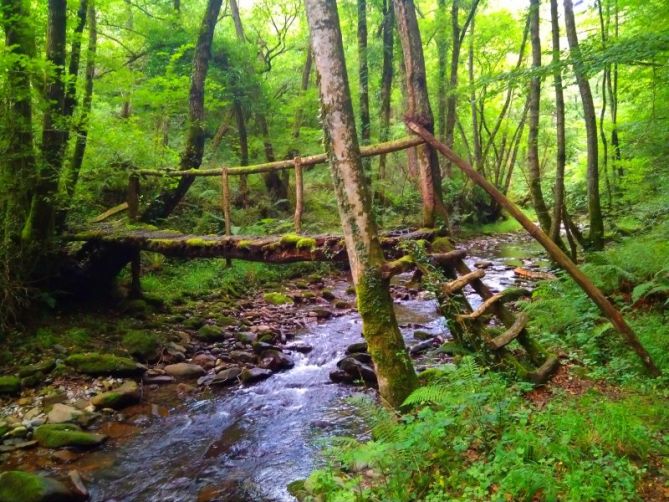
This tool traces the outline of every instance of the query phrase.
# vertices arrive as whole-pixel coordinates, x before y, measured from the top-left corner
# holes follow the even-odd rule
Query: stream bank
[[[166,357],[153,367],[140,404],[101,416],[91,428],[110,437],[105,445],[89,453],[69,450],[49,450],[33,445],[8,452],[0,469],[39,470],[62,476],[73,470],[81,474],[93,500],[292,500],[285,487],[290,481],[306,477],[319,462],[319,450],[328,437],[339,435],[365,436],[365,428],[345,399],[360,390],[331,382],[329,377],[349,345],[362,341],[359,318],[353,307],[354,299],[343,276],[291,282],[282,291],[292,302],[278,296],[257,295],[239,302],[237,308],[222,307],[218,298],[202,299],[197,313],[176,311],[162,321],[177,326],[184,353],[172,346]],[[519,266],[533,266],[534,250],[518,235],[476,239],[467,243],[469,265],[487,267],[486,283],[496,291],[518,283],[513,270]],[[409,287],[407,277],[401,277],[393,289],[398,319],[409,348],[433,337],[435,349],[449,334],[432,298]],[[65,378],[54,382],[64,388],[65,404],[73,404],[121,382],[106,378],[78,381]],[[268,370],[273,375],[257,383],[239,385],[235,368]],[[3,415],[14,415],[21,423],[36,402],[25,397],[3,408]],[[196,378],[206,378],[200,370],[182,365],[187,358],[215,378],[220,374],[235,375],[219,383],[232,385],[196,386]],[[418,370],[447,360],[446,355],[435,351],[414,361]],[[172,382],[164,364],[181,365],[181,369],[194,371]],[[221,328],[216,335],[231,333],[213,344],[198,339],[199,333],[215,332],[211,326]],[[262,354],[272,350],[270,358]]]

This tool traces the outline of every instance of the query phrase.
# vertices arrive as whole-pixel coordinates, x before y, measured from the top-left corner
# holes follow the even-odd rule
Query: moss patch
[[[197,331],[196,336],[198,339],[209,342],[224,340],[224,334],[220,326],[212,325],[204,325]]]
[[[37,475],[21,471],[8,471],[0,474],[0,500],[3,502],[37,502],[63,500],[77,500],[65,485],[55,480],[41,477]]]
[[[432,242],[431,247],[432,251],[438,253],[445,253],[453,250],[454,247],[450,240],[446,237],[439,237]]]
[[[48,359],[41,362],[31,365],[24,366],[20,368],[18,373],[19,377],[24,378],[29,377],[36,374],[47,374],[52,371],[55,367],[55,361],[52,359]]]
[[[130,376],[140,374],[144,371],[144,368],[131,359],[108,354],[92,353],[73,354],[65,359],[65,364],[75,369],[77,372],[94,376],[107,375]]]
[[[106,440],[106,435],[83,432],[79,427],[72,424],[46,424],[37,428],[34,433],[34,437],[38,442],[40,446],[48,448],[74,447],[85,448],[97,446]]]
[[[296,246],[299,249],[303,249],[314,250],[316,247],[316,240],[312,238],[302,237],[304,238],[301,238],[297,241]]]
[[[91,403],[97,408],[105,408],[120,409],[124,407],[135,403],[139,401],[141,396],[137,382],[132,381],[128,381],[112,391],[102,393],[95,396],[91,399]]]
[[[292,299],[286,295],[278,292],[272,292],[263,294],[263,299],[268,303],[274,305],[278,305],[294,303]]]
[[[0,394],[16,394],[20,393],[21,385],[20,380],[17,376],[11,375],[0,376]]]
[[[121,341],[123,346],[134,358],[144,361],[156,360],[160,346],[160,342],[157,336],[149,332],[137,330],[133,330],[126,333]]]
[[[303,239],[305,239],[303,237],[296,234],[286,234],[281,237],[280,242],[282,245],[293,246],[297,246],[298,243]]]

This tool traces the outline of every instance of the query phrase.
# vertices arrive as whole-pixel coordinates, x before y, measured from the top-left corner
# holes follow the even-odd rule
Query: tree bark
[[[248,137],[245,118],[243,109],[238,99],[235,99],[233,105],[235,113],[235,118],[237,123],[240,152],[240,166],[246,166],[249,164],[248,143]],[[249,204],[248,195],[249,197],[248,183],[246,175],[240,175],[239,190],[237,202],[246,208]]]
[[[407,115],[422,125],[432,133],[434,129],[433,117],[428,94],[425,65],[422,44],[413,0],[393,0],[395,14],[399,36],[403,50],[407,97]],[[423,201],[423,225],[427,227],[435,226],[437,213],[441,215],[447,225],[449,216],[442,200],[441,185],[441,173],[436,152],[428,145],[423,145],[417,148],[420,188]]]
[[[555,242],[559,240],[564,201],[564,178],[566,159],[565,124],[565,107],[560,60],[560,33],[557,0],[550,0],[552,36],[552,58],[556,111],[556,173],[554,189],[554,203],[550,234],[551,239]]]
[[[587,140],[587,181],[588,203],[590,230],[589,240],[592,247],[599,250],[603,248],[603,236],[604,232],[601,208],[599,186],[598,143],[595,109],[590,85],[583,64],[577,34],[572,4],[572,0],[564,0],[565,21],[567,37],[571,52],[572,64],[580,92],[584,115]]]
[[[205,82],[211,56],[211,49],[214,31],[223,0],[208,0],[200,29],[193,59],[191,83],[189,95],[189,128],[185,147],[180,162],[180,170],[200,168],[204,151],[205,135],[204,125],[205,113],[204,102]],[[150,205],[141,217],[142,222],[152,223],[165,218],[170,214],[189,189],[193,181],[193,177],[182,177],[175,188],[168,189],[159,195]]]
[[[300,89],[303,96],[308,89],[310,79],[312,63],[312,57],[311,48],[307,45],[305,63],[303,69]],[[296,109],[293,125],[292,134],[293,139],[298,139],[300,134],[300,130],[303,118],[303,107],[301,106]]]
[[[397,323],[389,290],[389,280],[383,276],[384,258],[371,208],[371,196],[362,167],[344,57],[344,52],[335,0],[305,0],[308,21],[315,64],[319,72],[323,121],[337,201],[353,278],[357,293],[358,309],[362,318],[364,335],[377,373],[380,395],[388,405],[398,408],[416,386],[416,376]]]
[[[472,22],[471,27],[468,54],[468,69],[470,93],[470,102],[472,126],[473,145],[474,165],[477,170],[485,175],[483,163],[483,154],[481,144],[481,136],[479,128],[477,109],[477,102],[475,89],[474,72],[474,43],[475,23]]]
[[[446,0],[438,0],[437,9],[437,32],[435,36],[436,40],[438,61],[437,86],[437,98],[438,102],[437,119],[437,129],[439,137],[443,142],[445,140],[446,120],[447,94],[447,63],[448,49],[445,26],[446,22]]]
[[[380,124],[379,137],[382,142],[387,141],[389,137],[391,105],[393,72],[394,32],[394,13],[392,5],[392,0],[384,0],[383,7],[383,20],[382,31],[383,49],[382,72],[380,90]],[[386,179],[386,163],[387,159],[385,154],[379,156],[379,168],[378,177],[381,182]],[[379,189],[382,199],[384,191],[382,182]]]
[[[540,109],[541,78],[538,73],[541,67],[541,51],[539,26],[540,20],[539,16],[540,0],[530,0],[530,35],[532,50],[532,66],[533,74],[530,81],[529,96],[528,148],[528,163],[529,189],[537,217],[543,231],[549,233],[551,226],[551,219],[549,211],[544,200],[541,184],[541,171],[539,163],[538,140],[539,131]]]
[[[369,144],[371,131],[369,105],[369,83],[368,66],[367,33],[367,25],[366,0],[357,0],[358,14],[357,36],[358,46],[358,65],[359,87],[360,131],[361,144],[365,145]],[[363,165],[368,171],[370,163],[363,159]]]
[[[58,217],[58,225],[62,230],[68,210],[72,202],[86,150],[90,110],[91,112],[95,73],[97,42],[97,31],[96,12],[94,0],[90,0],[87,5],[88,31],[88,42],[85,75],[85,87],[81,105],[81,114],[74,128],[75,134],[75,143],[69,167],[65,170],[61,185],[64,192],[64,205]]]
[[[65,0],[48,0],[48,19],[46,49],[46,60],[51,65],[46,76],[44,94],[46,103],[43,117],[42,150],[37,180],[31,202],[30,213],[22,231],[22,239],[29,245],[33,246],[37,254],[43,254],[45,247],[54,236],[58,182],[63,163],[66,136],[64,108],[65,94],[65,82],[64,77],[67,9]]]

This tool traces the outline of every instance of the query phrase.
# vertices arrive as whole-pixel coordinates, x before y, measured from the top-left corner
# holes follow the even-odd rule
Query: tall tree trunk
[[[620,162],[621,158],[620,142],[618,132],[617,122],[618,102],[618,63],[613,63],[612,68],[612,75],[608,82],[610,100],[611,102],[611,118],[612,122],[611,143],[613,150],[613,154],[614,164],[611,168],[618,173],[619,177],[623,176],[624,172]],[[614,35],[617,42],[619,35],[619,14],[618,1],[614,0]]]
[[[474,164],[477,171],[483,174],[484,170],[482,159],[481,135],[480,135],[477,110],[477,104],[474,75],[474,43],[475,23],[471,22],[470,39],[468,53],[468,69],[470,93],[470,103],[472,124]]]
[[[287,187],[277,172],[269,172],[263,174],[263,178],[265,186],[272,200],[285,200],[288,196],[287,191]],[[270,135],[268,122],[264,113],[257,109],[255,112],[256,123],[263,139],[265,157],[267,162],[271,162],[275,160],[274,151]],[[231,12],[238,40],[243,44],[247,41],[245,35],[243,25],[236,0],[230,0],[230,4]],[[240,177],[240,192],[243,199],[244,207],[248,206],[248,189],[246,176]],[[243,114],[240,116],[236,111],[240,135],[240,147],[242,142],[242,129],[244,132],[244,141],[247,145],[246,130]],[[251,91],[255,100],[260,100],[262,93],[260,87],[253,81]],[[246,164],[241,165],[248,165],[248,145],[246,148]],[[240,119],[244,125],[240,127]]]
[[[58,227],[62,228],[69,208],[72,202],[86,150],[90,111],[91,111],[95,73],[95,64],[97,45],[97,31],[96,12],[94,0],[90,0],[87,7],[88,29],[88,42],[85,75],[85,87],[81,105],[81,112],[78,120],[74,128],[75,136],[75,143],[69,167],[65,169],[61,184],[64,195],[64,205],[58,216]]]
[[[566,31],[571,53],[572,63],[579,89],[584,113],[587,141],[587,185],[590,231],[589,239],[591,246],[595,249],[602,249],[604,232],[599,189],[598,144],[595,110],[591,89],[583,64],[577,34],[572,4],[572,0],[564,0],[565,21]]]
[[[336,196],[354,283],[357,291],[358,307],[363,323],[363,332],[377,373],[380,395],[389,406],[398,407],[416,386],[416,376],[398,327],[389,290],[389,280],[383,273],[384,258],[371,208],[371,197],[362,167],[344,57],[344,52],[335,0],[305,0],[315,62],[320,78],[322,113]]]
[[[446,22],[446,0],[438,0],[437,11],[437,19],[436,26],[437,32],[435,36],[436,40],[438,61],[437,86],[437,98],[438,102],[437,121],[437,129],[440,140],[445,141],[446,121],[447,93],[447,63],[448,49],[445,26]]]
[[[550,233],[550,238],[555,242],[559,240],[564,202],[564,178],[566,159],[565,124],[565,106],[562,79],[562,71],[560,63],[560,33],[557,0],[550,0],[552,36],[552,59],[556,109],[556,172],[554,190],[554,200],[553,215]]]
[[[360,115],[360,132],[361,144],[365,145],[369,144],[371,132],[370,123],[369,100],[369,87],[367,37],[367,25],[366,0],[357,0],[358,14],[357,34],[358,48],[359,103]],[[371,163],[371,159],[363,159],[363,165],[367,171]]]
[[[198,37],[193,58],[191,84],[189,95],[189,128],[185,147],[181,157],[180,166],[181,170],[200,168],[204,151],[205,135],[204,125],[205,113],[204,102],[205,82],[211,56],[211,49],[214,32],[221,6],[223,0],[208,0]],[[141,217],[143,222],[150,223],[166,218],[173,210],[186,193],[194,181],[194,177],[181,177],[176,187],[164,191],[153,201]]]
[[[382,72],[380,90],[380,125],[379,138],[381,142],[387,141],[389,137],[391,105],[393,72],[394,32],[394,13],[392,5],[392,0],[384,0],[383,7],[383,22],[382,31],[383,49]],[[385,180],[386,176],[386,163],[387,159],[385,154],[379,156],[379,168],[378,177],[380,181]],[[381,183],[380,193],[383,194],[383,187]]]
[[[1,20],[5,33],[5,53],[15,55],[7,69],[7,97],[3,104],[3,115],[0,119],[4,146],[0,156],[0,182],[3,188],[0,192],[0,215],[2,222],[0,229],[0,264],[3,268],[0,282],[5,279],[5,286],[9,285],[11,277],[21,276],[20,235],[27,216],[30,204],[30,193],[34,181],[35,165],[32,101],[31,97],[30,60],[35,56],[35,40],[31,21],[30,2],[25,0],[0,0]],[[0,306],[0,324],[2,321],[3,310]],[[0,305],[5,302],[0,297]]]
[[[74,30],[70,54],[70,59],[68,67],[68,78],[66,88],[64,104],[64,115],[68,118],[73,115],[76,105],[76,93],[80,62],[82,34],[86,23],[88,8],[88,0],[81,0],[79,6],[77,13],[77,23]],[[65,141],[67,144],[67,136]]]
[[[407,96],[407,115],[433,133],[433,117],[429,100],[423,51],[413,0],[393,0],[395,14],[399,36],[403,49]],[[420,182],[420,188],[423,201],[423,226],[430,227],[435,225],[437,212],[444,220],[448,225],[448,216],[447,211],[442,201],[441,184],[441,176],[437,154],[433,148],[426,144],[417,147]]]
[[[538,140],[539,129],[541,78],[539,73],[541,66],[541,54],[539,25],[540,19],[539,14],[540,0],[530,0],[530,34],[532,50],[532,66],[533,74],[530,81],[529,94],[528,152],[528,162],[529,190],[540,226],[545,233],[550,233],[551,218],[543,196],[541,184],[541,171],[539,163]]]
[[[608,168],[609,164],[609,153],[607,136],[604,122],[606,117],[608,84],[611,78],[611,65],[606,63],[602,75],[601,94],[602,106],[600,112],[600,117],[599,124],[602,147],[602,164],[605,180],[605,184],[607,195],[607,199],[609,210],[612,205],[612,191]],[[608,39],[608,19],[605,23],[602,0],[598,0],[597,5],[600,25],[602,49],[606,50]]]
[[[235,118],[237,123],[240,152],[240,165],[245,166],[249,164],[248,141],[248,137],[244,112],[243,108],[239,100],[235,99],[233,105],[235,113]],[[249,204],[249,193],[247,176],[242,174],[239,178],[239,194],[238,192],[237,202],[246,208]]]
[[[45,81],[45,109],[43,117],[42,150],[37,181],[31,203],[30,213],[22,231],[22,240],[33,246],[37,254],[43,254],[45,247],[54,235],[58,182],[63,163],[66,136],[64,111],[65,89],[64,71],[66,56],[66,25],[67,15],[66,0],[48,0],[48,18],[46,48],[46,60],[50,64]]]
[[[466,22],[461,29],[459,22],[459,16],[460,4],[459,0],[453,0],[451,11],[452,35],[452,43],[450,72],[449,89],[447,103],[445,133],[445,139],[447,146],[452,149],[454,142],[454,133],[457,117],[456,109],[457,105],[458,70],[461,47],[469,25],[474,17],[479,1],[480,0],[473,0]],[[451,176],[451,163],[446,161],[446,172],[449,177]]]
[[[303,96],[308,90],[312,65],[312,54],[310,46],[307,46],[305,63],[303,69],[300,89]],[[303,107],[299,106],[296,111],[293,124],[292,135],[293,139],[298,139],[300,134],[300,130],[303,118]]]

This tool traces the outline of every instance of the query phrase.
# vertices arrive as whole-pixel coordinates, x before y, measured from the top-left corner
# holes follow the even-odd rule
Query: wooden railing
[[[140,178],[147,177],[202,177],[221,176],[221,207],[224,215],[225,229],[225,235],[231,235],[231,202],[229,182],[230,176],[243,176],[251,174],[258,174],[291,169],[295,169],[295,200],[294,225],[296,233],[301,233],[302,227],[302,217],[304,210],[304,191],[303,168],[327,162],[328,158],[327,153],[320,154],[248,166],[224,167],[209,169],[166,170],[135,170],[129,175],[127,196],[128,216],[131,221],[135,221],[139,218],[140,198]],[[386,154],[418,146],[425,142],[420,136],[411,136],[392,141],[361,147],[360,152],[361,157],[369,157]]]

